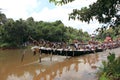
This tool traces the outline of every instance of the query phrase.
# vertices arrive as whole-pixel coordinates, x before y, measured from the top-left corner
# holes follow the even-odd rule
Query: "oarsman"
[[[33,41],[34,47],[31,48],[31,50],[32,50],[34,54],[32,55],[36,55],[37,51],[39,54],[40,49],[39,44],[36,40]]]
[[[76,50],[79,50],[79,46],[78,42],[75,42],[74,45]]]

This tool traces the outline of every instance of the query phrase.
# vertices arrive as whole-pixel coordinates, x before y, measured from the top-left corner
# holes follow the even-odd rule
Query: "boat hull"
[[[73,50],[75,51],[69,50],[50,50],[40,49],[41,53],[50,54],[55,55],[68,56],[78,56],[91,53],[102,52],[103,50],[102,49],[90,50],[81,50],[83,51],[77,50]]]

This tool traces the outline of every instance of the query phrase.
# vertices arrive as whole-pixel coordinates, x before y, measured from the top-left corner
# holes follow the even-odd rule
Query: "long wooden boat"
[[[98,48],[93,50],[94,49],[90,50],[86,49],[86,50],[83,49],[79,50],[65,49],[56,49],[52,48],[38,47],[36,46],[31,48],[33,49],[31,50],[35,51],[36,49],[40,49],[38,50],[42,53],[55,55],[68,56],[78,56],[91,53],[100,52],[104,50],[102,48]]]
[[[52,47],[55,47],[53,48],[52,49],[49,45],[50,48],[44,47],[35,46],[31,48],[34,53],[36,53],[36,51],[40,53],[51,54],[56,55],[71,56],[79,56],[85,54],[93,53],[98,52],[102,52],[104,50],[108,49],[112,49],[120,47],[120,40],[116,40],[118,41],[114,41],[110,42],[112,41],[108,42],[98,43],[93,42],[89,42],[89,44],[81,43],[77,43],[77,46],[76,43],[68,45],[67,47],[66,45],[64,46],[57,46],[59,45],[58,43],[56,47],[55,45],[53,46],[52,44]],[[59,47],[60,49],[57,48]],[[63,45],[65,44],[61,44]]]

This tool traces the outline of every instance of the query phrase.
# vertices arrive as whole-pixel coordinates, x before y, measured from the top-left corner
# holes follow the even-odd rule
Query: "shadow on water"
[[[8,50],[0,51],[0,79],[3,80],[97,80],[96,73],[98,70],[102,60],[106,60],[106,58],[108,54],[107,52],[103,52],[94,54],[89,54],[77,57],[72,57],[68,59],[67,60],[65,56],[53,56],[53,58],[51,62],[50,59],[50,55],[47,55],[43,54],[42,62],[40,64],[38,60],[39,55],[33,56],[33,53],[29,50],[22,50],[18,49],[20,50]],[[24,51],[25,51],[25,53],[24,58],[22,63],[21,61],[21,57]],[[116,49],[117,53],[118,51],[120,49]]]

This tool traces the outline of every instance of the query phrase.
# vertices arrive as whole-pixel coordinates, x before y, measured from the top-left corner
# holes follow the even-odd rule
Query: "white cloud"
[[[8,18],[18,19],[21,18],[26,19],[28,16],[29,15],[27,11],[30,11],[31,8],[31,10],[36,7],[37,3],[37,0],[0,0],[0,8],[2,8],[4,13],[5,13]]]
[[[34,19],[38,21],[41,20],[46,21],[50,21],[61,20],[66,26],[70,26],[78,29],[83,29],[83,31],[86,31],[90,33],[91,34],[96,28],[100,27],[99,23],[95,20],[89,24],[84,22],[79,21],[75,20],[77,21],[71,20],[69,22],[68,17],[69,17],[68,14],[73,10],[71,9],[78,8],[79,9],[84,6],[88,6],[88,4],[90,4],[94,2],[95,0],[90,1],[86,0],[81,0],[81,3],[80,0],[77,0],[72,3],[70,3],[66,5],[61,6],[57,6],[53,9],[50,9],[46,7],[44,8],[43,9],[41,12],[37,13],[34,13],[30,16],[34,17]]]
[[[87,6],[97,0],[89,0],[91,1],[85,0],[76,0],[73,2],[66,5],[60,6],[55,6],[55,8],[49,9],[50,8],[46,6],[41,10],[37,12],[35,11],[38,7],[42,7],[39,5],[43,3],[41,2],[40,4],[40,0],[38,3],[38,0],[0,0],[0,8],[6,9],[5,10],[4,12],[8,18],[18,19],[20,18],[25,19],[32,16],[35,20],[40,21],[40,20],[47,21],[51,21],[49,22],[53,21],[60,20],[67,26],[69,26],[79,29],[83,29],[83,31],[89,31],[87,32],[91,33],[98,27],[100,27],[98,22],[96,20],[94,24],[93,22],[89,24],[80,22],[81,21],[77,21],[71,20],[69,22],[68,17],[69,17],[68,14],[73,11],[71,10],[75,8],[80,9],[82,7]]]

